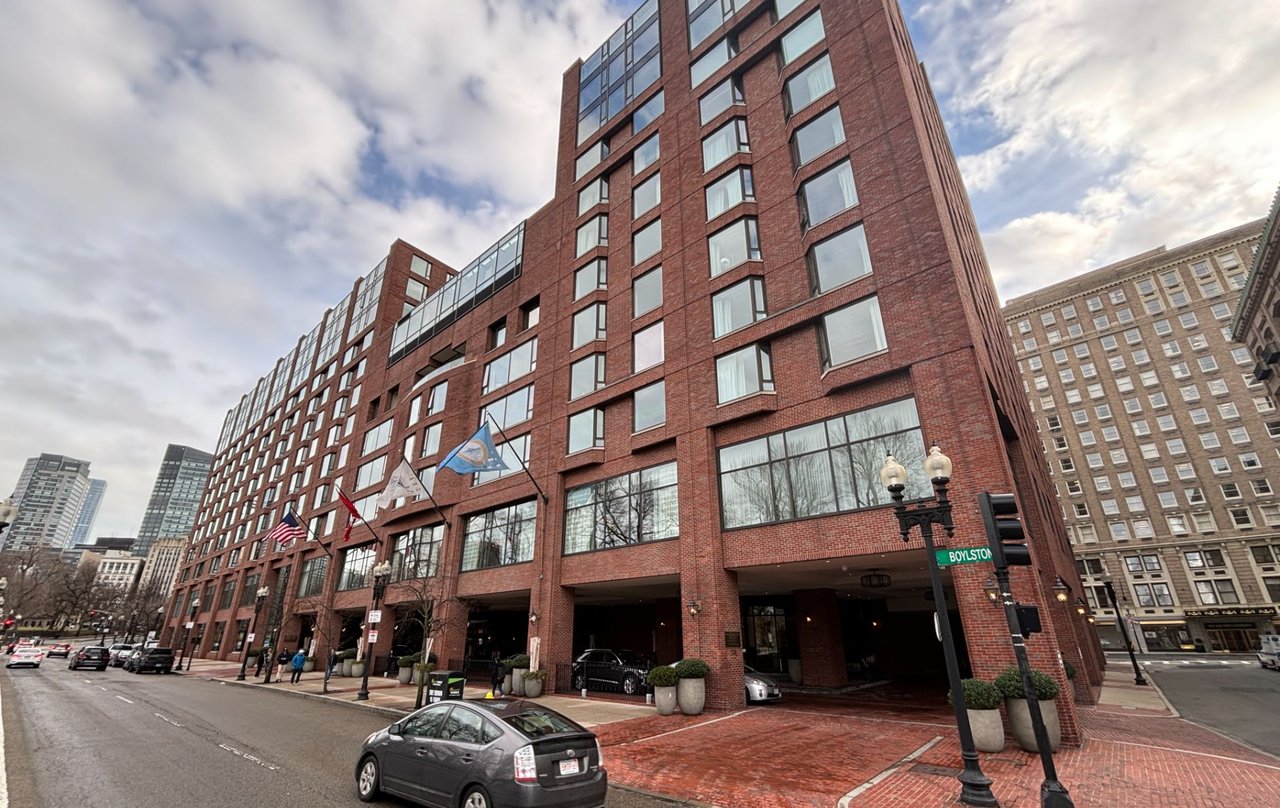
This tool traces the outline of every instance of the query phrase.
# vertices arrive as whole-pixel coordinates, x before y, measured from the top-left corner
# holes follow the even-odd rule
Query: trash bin
[[[462,671],[442,670],[429,672],[427,683],[427,703],[433,703],[453,699],[462,699],[465,682],[465,678]]]

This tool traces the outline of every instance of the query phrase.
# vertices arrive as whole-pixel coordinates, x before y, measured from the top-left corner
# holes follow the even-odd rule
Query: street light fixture
[[[373,577],[372,592],[372,611],[376,611],[383,596],[387,583],[392,571],[392,564],[388,561],[383,561],[373,567],[370,571]],[[372,658],[371,648],[372,644],[366,637],[365,648],[365,663],[363,671],[361,687],[356,696],[356,700],[368,700],[369,696],[368,687],[368,682]],[[366,625],[374,625],[370,621],[366,619]]]
[[[1116,624],[1120,631],[1133,668],[1135,685],[1145,686],[1149,684],[1144,677],[1140,667],[1137,662],[1132,642],[1128,631],[1125,625],[1126,618],[1121,613],[1117,600],[1117,596],[1111,580],[1108,576],[1104,581],[1103,585],[1116,616]]]
[[[1056,600],[1061,603],[1066,603],[1069,598],[1070,587],[1060,576],[1056,576],[1052,588]]]
[[[1084,600],[1081,598],[1076,598],[1076,610],[1079,615],[1084,616],[1087,612],[1087,607]]]
[[[199,602],[199,598],[193,598],[190,608],[190,619],[184,625],[179,660],[174,670],[179,671],[183,670],[183,662],[186,657],[187,644],[189,632],[189,624],[193,624]],[[187,667],[189,670],[191,662],[187,659]]]
[[[242,664],[235,681],[245,681],[246,677],[248,654],[256,627],[256,621],[265,602],[270,593],[270,588],[264,585],[258,588],[256,592],[254,613],[242,649]]]
[[[961,747],[963,769],[957,778],[962,784],[961,803],[978,806],[997,806],[998,802],[991,791],[991,780],[982,772],[967,713],[953,638],[933,542],[933,524],[942,526],[950,538],[954,533],[951,505],[947,497],[947,488],[952,470],[952,461],[935,445],[930,450],[924,465],[936,493],[936,506],[921,502],[912,509],[903,504],[907,470],[889,453],[880,472],[881,480],[894,502],[895,513],[904,542],[908,541],[911,528],[919,525],[923,537],[930,577],[938,629],[942,642],[946,667]]]

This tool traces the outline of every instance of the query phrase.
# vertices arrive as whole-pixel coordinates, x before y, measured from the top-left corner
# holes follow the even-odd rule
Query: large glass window
[[[719,449],[719,462],[722,526],[726,528],[772,523],[887,504],[891,501],[878,476],[888,451],[909,469],[919,469],[925,460],[925,449],[913,398],[899,401]],[[912,474],[907,479],[906,499],[923,498],[931,493],[923,474]]]
[[[600,177],[590,183],[579,192],[578,199],[578,213],[582,215],[596,205],[609,202],[609,186],[607,177]]]
[[[718,115],[735,105],[743,105],[745,101],[738,79],[730,77],[718,85],[699,100],[700,123],[704,125]]]
[[[375,545],[368,545],[347,550],[342,553],[342,568],[339,580],[338,591],[344,591],[363,588],[369,585],[368,580],[368,574],[374,562],[375,554]]]
[[[636,278],[633,283],[633,317],[638,317],[661,306],[662,302],[662,269],[660,266]]]
[[[868,274],[872,271],[863,225],[858,224],[814,245],[807,254],[807,262],[810,274],[811,288],[814,294],[823,293]]]
[[[387,456],[383,455],[358,467],[355,490],[359,490],[381,482],[385,475]]]
[[[527,467],[529,455],[530,436],[526,434],[495,445],[498,456],[503,460],[508,468],[476,473],[473,481],[476,486],[508,475],[520,473]]]
[[[887,345],[877,298],[873,296],[824,315],[821,328],[822,338],[821,342],[824,366],[830,367],[849,362],[886,349]]]
[[[717,0],[700,12],[690,17],[689,24],[689,46],[691,51],[713,33],[723,24],[724,14],[721,2]]]
[[[409,579],[433,577],[436,573],[444,530],[443,525],[430,525],[411,530],[394,536],[394,553],[392,559],[392,581]]]
[[[746,201],[755,201],[753,178],[751,167],[739,167],[705,188],[707,215],[708,222],[733,207]]]
[[[633,233],[633,264],[638,264],[661,251],[662,247],[662,224],[661,219],[657,219],[641,230]]]
[[[739,220],[712,235],[708,239],[710,274],[715,277],[749,260],[760,260],[761,252],[756,218],[748,217]]]
[[[606,307],[604,303],[594,303],[575,313],[573,317],[573,333],[572,348],[576,349],[592,341],[606,338]]]
[[[857,196],[851,164],[847,160],[813,177],[801,185],[800,194],[802,224],[805,228],[809,228],[857,204]]]
[[[661,201],[661,175],[656,173],[648,179],[636,186],[633,190],[633,218],[637,218],[656,207]]]
[[[324,590],[329,558],[326,555],[312,558],[303,561],[299,571],[299,580],[298,597],[306,597],[321,594]],[[249,602],[251,603],[256,594],[251,594]],[[242,601],[241,605],[246,605]]]
[[[535,540],[536,506],[535,501],[528,501],[468,517],[465,524],[463,554],[461,571],[469,571],[524,562],[532,560]]]
[[[571,377],[570,400],[575,399],[588,394],[604,386],[605,380],[605,353],[595,353],[571,364]]]
[[[535,337],[488,363],[485,368],[482,394],[487,394],[526,375],[537,368],[537,338]]]
[[[691,86],[696,87],[708,78],[729,61],[737,52],[736,44],[730,38],[726,37],[711,47],[705,54],[692,64],[690,68],[691,78]]]
[[[747,279],[723,290],[712,297],[714,337],[719,337],[767,317],[763,279],[757,277]]]
[[[633,153],[633,174],[638,174],[658,160],[660,156],[660,134],[656,133],[639,145]]]
[[[605,259],[601,258],[595,260],[575,271],[574,297],[575,301],[595,291],[605,289],[607,285],[607,263]]]
[[[783,64],[787,65],[820,42],[825,34],[820,10],[816,11],[799,23],[784,35],[781,40],[781,52]]]
[[[665,111],[665,98],[664,91],[660,91],[634,111],[632,118],[632,132],[640,132]]]
[[[580,257],[591,250],[608,244],[608,216],[603,214],[593,218],[578,228],[576,234],[576,256]]]
[[[798,128],[792,136],[791,144],[794,167],[798,169],[820,155],[841,143],[845,142],[846,138],[839,107],[835,106]]]
[[[608,144],[602,141],[592,145],[588,150],[578,157],[575,163],[575,179],[580,179],[596,166],[600,164],[609,154]]]
[[[486,416],[492,418],[502,430],[527,420],[531,417],[534,404],[534,385],[529,385],[514,392],[483,407],[481,414],[481,423],[488,423]]]
[[[635,333],[633,337],[633,372],[639,372],[662,363],[665,358],[664,333],[664,323],[660,321],[655,324]]]
[[[676,463],[669,463],[571,489],[566,492],[565,530],[563,552],[569,554],[627,546],[677,537],[679,533],[678,497]]]
[[[602,448],[604,444],[604,425],[603,410],[599,408],[592,408],[570,416],[568,427],[568,453],[572,454],[576,452],[594,448]]]
[[[749,152],[749,142],[745,118],[734,118],[726,123],[702,141],[704,173],[728,159],[733,155],[740,152]]]
[[[638,432],[666,423],[665,394],[665,380],[636,390],[633,395],[633,431]]]
[[[774,388],[770,356],[767,348],[757,345],[751,345],[737,351],[718,357],[716,363],[718,402],[724,403],[759,392],[772,392]]]
[[[787,80],[784,89],[784,95],[788,114],[793,114],[805,108],[824,95],[834,89],[834,79],[829,56],[825,54],[822,57]]]

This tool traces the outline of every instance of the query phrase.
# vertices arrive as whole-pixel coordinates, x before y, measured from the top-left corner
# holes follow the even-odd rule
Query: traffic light
[[[994,494],[983,491],[978,497],[987,537],[992,554],[994,567],[1027,566],[1032,563],[1029,549],[1025,543],[1025,534],[1018,512],[1018,505],[1015,495],[1011,493]]]
[[[3,628],[8,629],[14,625],[15,621],[13,618],[6,618],[3,622]]]

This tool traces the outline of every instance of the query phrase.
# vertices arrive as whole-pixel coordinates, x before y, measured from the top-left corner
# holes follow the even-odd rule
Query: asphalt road
[[[180,676],[132,675],[115,668],[104,672],[68,670],[62,660],[54,658],[38,669],[9,669],[0,674],[0,695],[10,805],[38,808],[135,808],[139,806],[194,806],[198,808],[242,808],[246,805],[356,806],[354,756],[365,736],[393,720],[389,717],[348,706]],[[670,808],[672,802],[612,788],[608,808]],[[397,799],[383,799],[387,806],[408,806]]]
[[[1144,670],[1157,684],[1170,702],[1184,717],[1275,755],[1280,755],[1280,723],[1274,719],[1280,709],[1280,672],[1262,669],[1256,664],[1242,664],[1208,660],[1201,656],[1167,664],[1159,663],[1144,666]],[[1154,655],[1144,659],[1155,660]]]

